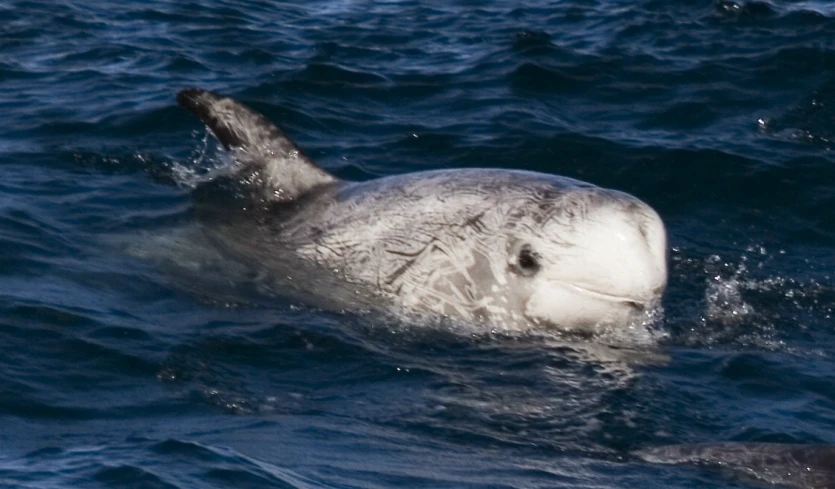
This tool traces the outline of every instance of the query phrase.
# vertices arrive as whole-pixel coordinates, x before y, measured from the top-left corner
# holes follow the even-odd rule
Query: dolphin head
[[[666,233],[659,215],[650,207],[636,198],[621,192],[589,186],[568,187],[552,194],[539,195],[519,206],[508,217],[505,224],[506,279],[509,293],[525,318],[534,325],[554,326],[566,330],[594,332],[600,326],[626,323],[657,305],[667,283]]]

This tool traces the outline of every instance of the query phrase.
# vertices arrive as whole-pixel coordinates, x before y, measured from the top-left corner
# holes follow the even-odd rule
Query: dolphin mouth
[[[607,302],[613,302],[622,303],[637,311],[645,311],[654,301],[651,299],[629,296],[625,296],[610,294],[598,291],[591,288],[579,285],[575,283],[565,283],[568,287],[581,293]]]

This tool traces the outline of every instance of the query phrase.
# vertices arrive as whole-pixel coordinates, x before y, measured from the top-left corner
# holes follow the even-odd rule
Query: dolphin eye
[[[533,252],[529,245],[523,245],[519,251],[516,263],[516,267],[519,273],[525,276],[532,276],[540,269],[539,256],[537,253]]]

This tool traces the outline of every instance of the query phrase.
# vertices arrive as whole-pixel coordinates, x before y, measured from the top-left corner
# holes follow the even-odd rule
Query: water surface
[[[835,158],[835,9],[827,2],[634,1],[530,2],[317,1],[288,3],[249,0],[114,2],[0,2],[0,248],[0,479],[5,487],[279,488],[360,487],[749,487],[747,482],[699,469],[650,465],[630,457],[631,450],[668,443],[731,441],[835,443],[835,352],[833,266],[835,262]],[[217,90],[246,101],[282,126],[317,162],[340,177],[362,180],[420,170],[468,167],[504,167],[561,174],[632,193],[657,209],[668,226],[671,250],[661,358],[624,361],[593,345],[564,345],[548,334],[511,336],[418,328],[318,310],[287,300],[226,300],[208,292],[225,278],[220,272],[186,280],[112,245],[114,239],[193,221],[188,186],[176,185],[216,162],[215,144],[192,117],[174,104],[175,92],[191,85]]]

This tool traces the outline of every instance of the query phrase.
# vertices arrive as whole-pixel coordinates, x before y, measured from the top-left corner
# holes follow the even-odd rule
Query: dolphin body
[[[299,147],[265,117],[233,99],[202,89],[185,89],[178,94],[177,102],[204,122],[235,159],[225,175],[194,189],[194,201],[202,231],[217,247],[238,260],[254,264],[264,274],[294,276],[295,285],[315,296],[332,296],[340,289],[339,309],[354,300],[407,315],[450,318],[496,330],[521,330],[553,327],[586,333],[605,327],[621,328],[655,308],[667,282],[665,227],[656,211],[635,197],[568,178],[526,171],[495,169],[451,169],[411,173],[362,182],[342,181],[317,166]]]
[[[648,462],[668,464],[686,464],[729,469],[745,476],[769,483],[797,489],[835,489],[835,445],[814,445],[741,442],[729,442],[712,444],[690,444],[672,445],[649,448],[636,452],[637,456]]]

